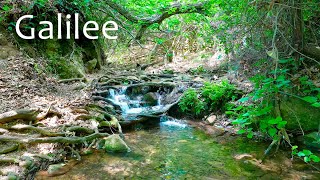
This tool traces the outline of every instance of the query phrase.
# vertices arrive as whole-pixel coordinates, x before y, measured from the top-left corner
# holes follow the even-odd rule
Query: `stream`
[[[131,149],[131,152],[119,154],[106,153],[102,151],[93,151],[94,155],[85,156],[80,163],[73,168],[66,174],[51,179],[81,179],[85,180],[90,179],[287,179],[313,179],[310,173],[303,173],[296,170],[299,166],[292,169],[290,164],[290,160],[283,155],[261,164],[258,159],[262,157],[267,144],[252,141],[239,137],[235,137],[229,136],[220,138],[219,140],[208,135],[203,131],[192,127],[186,121],[177,119],[163,115],[155,126],[151,127],[147,127],[136,125],[134,130],[125,134],[125,141]],[[125,93],[127,89],[123,88],[119,90],[111,90],[108,98],[121,107],[123,117],[130,120],[135,118],[140,114],[147,114],[151,111],[157,111],[166,107],[161,100],[163,99],[161,92],[154,92],[159,100],[152,106],[147,106],[143,101],[143,96],[128,97]]]

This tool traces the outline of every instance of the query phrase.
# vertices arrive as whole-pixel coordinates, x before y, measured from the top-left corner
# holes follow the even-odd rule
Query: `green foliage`
[[[303,151],[298,151],[298,146],[292,146],[292,153],[293,157],[295,155],[299,157],[303,158],[303,159],[306,163],[310,162],[314,162],[318,163],[320,162],[320,158],[314,154],[309,150],[304,149]]]
[[[83,77],[83,75],[80,71],[72,62],[67,60],[63,58],[59,58],[51,57],[48,63],[47,69],[46,69],[47,71],[57,75],[62,79],[74,78],[79,77]]]
[[[290,143],[290,139],[285,130],[287,122],[283,120],[279,113],[277,113],[277,101],[280,94],[292,96],[294,98],[299,98],[308,102],[315,107],[319,107],[319,88],[316,88],[309,78],[304,76],[299,78],[300,83],[299,88],[302,94],[314,94],[302,98],[296,95],[290,94],[297,85],[290,80],[289,72],[291,68],[279,68],[272,71],[265,76],[259,75],[254,76],[251,80],[255,86],[255,90],[248,95],[237,101],[241,104],[237,106],[231,103],[227,108],[226,114],[230,117],[235,119],[232,124],[237,125],[241,128],[238,132],[240,134],[245,134],[246,132],[248,138],[253,138],[253,132],[257,131],[267,136],[275,142],[283,140]],[[292,150],[293,154],[304,158],[304,162],[319,162],[319,158],[313,154],[310,150],[305,150],[298,152],[297,146],[293,146]],[[291,66],[292,59],[286,59],[284,60],[280,60],[280,63],[287,63],[287,67]]]
[[[195,115],[197,116],[201,115],[206,108],[206,103],[200,100],[200,96],[196,90],[192,89],[188,89],[184,94],[183,97],[179,103],[179,106],[183,112],[190,112]]]
[[[223,81],[220,83],[205,83],[203,87],[199,90],[190,89],[185,92],[179,104],[180,107],[183,112],[188,112],[196,116],[200,117],[211,111],[216,111],[219,109],[223,109],[223,108],[227,102],[233,99],[237,99],[237,95],[235,86],[231,84],[227,81]]]
[[[207,73],[207,70],[202,66],[200,66],[194,69],[191,69],[189,70],[192,75],[198,75]]]

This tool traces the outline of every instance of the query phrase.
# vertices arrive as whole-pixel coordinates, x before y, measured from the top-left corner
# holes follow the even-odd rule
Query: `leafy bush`
[[[301,97],[289,93],[297,89],[291,81],[287,72],[289,69],[278,69],[270,72],[269,76],[255,76],[251,79],[255,86],[254,91],[247,96],[238,100],[240,103],[244,103],[251,99],[250,106],[248,103],[237,106],[228,103],[226,114],[230,117],[235,119],[232,124],[237,125],[241,128],[238,132],[238,134],[245,134],[246,132],[248,138],[253,138],[254,132],[255,131],[262,133],[273,140],[265,154],[269,152],[273,145],[278,144],[279,147],[281,141],[287,142],[292,148],[292,155],[296,155],[303,158],[305,162],[319,162],[320,159],[309,150],[298,151],[296,146],[292,146],[288,135],[285,129],[287,122],[282,119],[278,103],[280,94],[291,96],[295,98],[299,98],[310,103],[310,106],[319,107],[320,100],[320,92],[319,88],[316,88],[307,77],[303,77],[299,78],[300,82],[299,89],[301,90],[300,95],[309,94],[309,96]]]
[[[225,104],[229,101],[233,99],[237,98],[238,94],[237,94],[235,86],[230,84],[228,81],[223,81],[220,83],[205,83],[203,87],[199,90],[190,89],[186,91],[181,100],[179,104],[180,107],[183,112],[187,112],[198,117],[204,116],[207,112],[208,113],[212,111],[216,111],[220,109],[224,109]]]
[[[182,111],[185,112],[192,112],[190,113],[197,115],[195,116],[199,116],[203,110],[204,110],[206,109],[205,105],[206,106],[205,102],[204,102],[200,100],[200,96],[198,92],[197,91],[193,89],[189,89],[184,93],[183,97],[179,103],[179,105]]]

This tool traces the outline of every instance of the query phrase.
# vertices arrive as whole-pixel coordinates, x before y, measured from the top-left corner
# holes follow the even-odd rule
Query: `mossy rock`
[[[105,141],[104,148],[106,152],[119,153],[124,153],[129,152],[131,151],[129,147],[127,145],[121,138],[118,134],[113,134],[105,139]]]
[[[313,148],[320,149],[320,133],[318,132],[314,132],[310,133],[304,136],[303,139],[304,144],[309,147]]]
[[[280,109],[283,120],[287,121],[286,129],[291,130],[300,130],[300,128],[299,124],[300,124],[303,131],[314,131],[318,130],[319,125],[320,121],[320,109],[312,106],[307,102],[303,100],[297,98],[291,97],[282,97],[280,101]]]
[[[80,78],[84,77],[84,74],[81,66],[79,66],[72,62],[64,58],[53,58],[51,59],[50,60],[50,68],[54,68],[51,71],[57,74],[61,79],[76,78]]]
[[[153,106],[157,105],[158,99],[158,98],[155,92],[150,92],[148,93],[143,96],[143,100],[145,101],[147,105],[152,106]]]

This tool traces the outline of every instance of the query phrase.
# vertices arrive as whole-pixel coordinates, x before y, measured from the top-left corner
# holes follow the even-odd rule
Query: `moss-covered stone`
[[[310,133],[304,136],[303,139],[304,144],[309,147],[314,148],[320,149],[320,133],[318,132],[314,132]]]
[[[299,130],[301,124],[302,129],[305,131],[314,131],[318,130],[319,125],[320,121],[320,109],[315,107],[312,107],[309,103],[297,98],[289,97],[283,97],[281,98],[280,107],[281,113],[283,120],[287,121],[287,123],[286,128],[290,130]]]
[[[75,78],[79,78],[84,77],[83,67],[80,65],[76,65],[78,64],[65,58],[61,57],[62,58],[51,58],[49,63],[49,67],[47,68],[51,68],[49,70],[56,74],[62,79]]]
[[[109,152],[118,153],[122,153],[129,152],[131,151],[129,147],[127,145],[121,138],[118,134],[113,134],[105,139],[105,143],[104,147],[105,151]]]
[[[155,92],[150,92],[148,93],[143,96],[143,100],[145,101],[147,105],[152,106],[153,106],[157,105],[158,99],[158,98]]]

